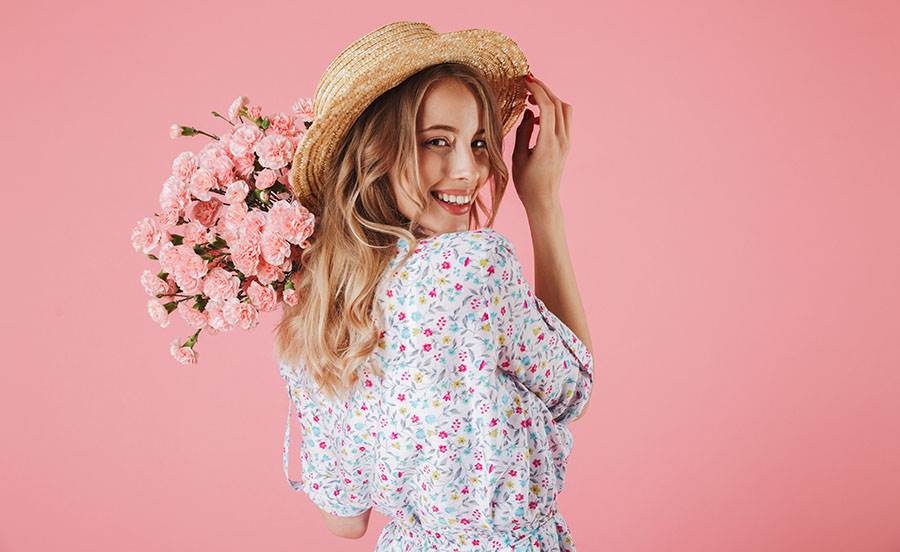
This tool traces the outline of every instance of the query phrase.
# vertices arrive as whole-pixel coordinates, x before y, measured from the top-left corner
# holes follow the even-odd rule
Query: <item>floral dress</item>
[[[294,489],[304,491],[317,506],[337,516],[356,516],[373,507],[391,518],[377,541],[376,551],[574,551],[575,543],[557,506],[573,441],[567,424],[582,412],[592,390],[593,360],[584,343],[538,299],[525,278],[511,242],[496,230],[485,228],[436,235],[419,240],[412,257],[399,265],[408,245],[402,239],[378,287],[376,301],[381,330],[378,345],[369,360],[380,363],[385,376],[375,376],[368,363],[345,398],[328,399],[303,370],[279,363],[289,394],[288,424],[284,440],[284,471]],[[290,426],[294,406],[303,436],[300,440],[302,481],[291,480],[288,470]]]

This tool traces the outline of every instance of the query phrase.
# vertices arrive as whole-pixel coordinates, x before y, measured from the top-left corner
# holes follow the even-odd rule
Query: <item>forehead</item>
[[[417,117],[417,127],[421,129],[437,124],[453,126],[463,132],[472,132],[480,126],[481,110],[474,94],[467,85],[455,79],[443,79],[432,84],[426,92]]]

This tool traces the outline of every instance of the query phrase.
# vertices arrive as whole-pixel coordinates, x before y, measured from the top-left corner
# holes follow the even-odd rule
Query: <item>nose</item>
[[[448,170],[450,178],[470,186],[474,185],[477,181],[478,173],[478,164],[474,154],[469,147],[455,147],[448,161],[449,165]]]

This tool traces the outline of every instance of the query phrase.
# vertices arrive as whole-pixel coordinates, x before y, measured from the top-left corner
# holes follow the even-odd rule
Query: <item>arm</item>
[[[533,244],[535,275],[535,293],[553,313],[575,333],[591,353],[593,352],[586,316],[578,289],[566,239],[563,212],[559,204],[554,202],[545,207],[526,210]],[[590,404],[590,398],[580,416],[572,420],[576,420],[583,416]]]
[[[371,507],[363,513],[353,517],[341,517],[328,513],[325,509],[319,508],[322,517],[327,529],[333,534],[339,537],[351,539],[358,539],[365,535],[367,531],[371,511]]]

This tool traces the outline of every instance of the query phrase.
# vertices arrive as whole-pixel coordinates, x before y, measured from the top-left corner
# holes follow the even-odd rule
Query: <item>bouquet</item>
[[[138,221],[131,234],[132,247],[159,265],[153,270],[145,269],[139,279],[149,298],[146,309],[151,319],[165,329],[175,311],[195,331],[187,339],[177,338],[170,343],[170,354],[183,365],[197,363],[196,342],[203,329],[212,335],[239,327],[248,331],[258,325],[260,312],[273,311],[282,301],[290,306],[298,303],[293,279],[299,267],[299,257],[315,227],[315,216],[296,200],[287,181],[294,153],[313,118],[311,99],[303,97],[293,105],[291,114],[280,113],[263,117],[261,106],[250,105],[247,97],[239,95],[230,106],[225,117],[214,111],[212,115],[229,123],[227,131],[219,136],[192,127],[172,124],[169,137],[202,136],[210,139],[198,152],[184,151],[173,160],[171,175],[164,181],[159,198],[159,211]]]

